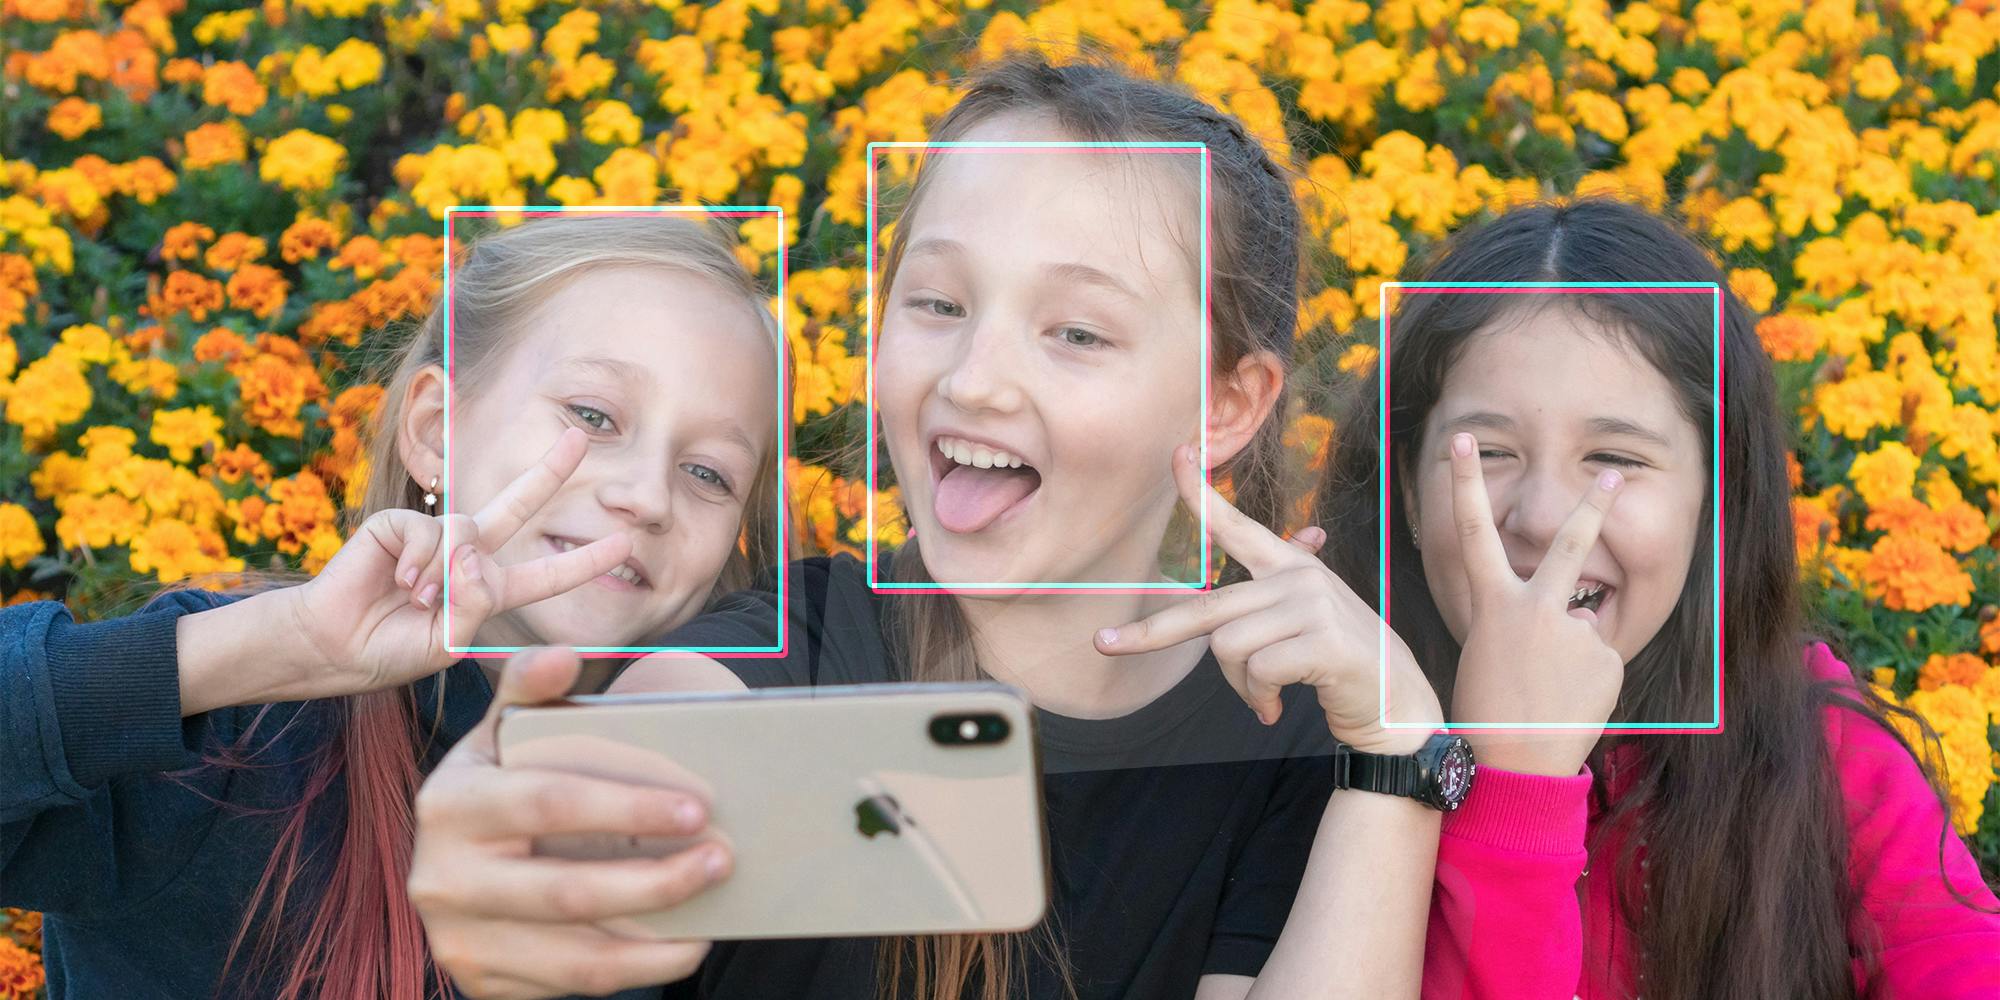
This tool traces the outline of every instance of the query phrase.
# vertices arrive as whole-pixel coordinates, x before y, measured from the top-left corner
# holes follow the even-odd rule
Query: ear
[[[1398,497],[1401,502],[1406,524],[1413,525],[1420,523],[1420,510],[1418,486],[1412,474],[1403,468],[1393,467],[1393,479]],[[1420,432],[1417,453],[1422,454],[1422,436]]]
[[[404,462],[406,473],[420,486],[428,488],[433,479],[442,480],[444,474],[443,439],[446,416],[444,392],[446,377],[442,366],[430,365],[418,371],[411,382],[396,424],[399,450]]]
[[[1206,430],[1210,468],[1224,464],[1247,447],[1282,397],[1284,384],[1284,365],[1271,351],[1255,351],[1242,358],[1232,371],[1216,382],[1213,387]]]

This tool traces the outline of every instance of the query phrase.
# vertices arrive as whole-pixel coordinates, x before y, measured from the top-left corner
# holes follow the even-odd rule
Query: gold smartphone
[[[563,836],[538,840],[537,854],[586,859],[664,855],[706,839],[723,839],[733,851],[733,870],[725,881],[666,911],[603,923],[613,933],[647,938],[720,939],[1004,932],[1028,929],[1040,921],[1047,904],[1047,855],[1033,714],[1023,694],[1003,684],[884,684],[630,695],[574,696],[556,705],[508,707],[497,729],[500,765],[554,769],[693,792],[710,804],[709,832],[696,837]]]

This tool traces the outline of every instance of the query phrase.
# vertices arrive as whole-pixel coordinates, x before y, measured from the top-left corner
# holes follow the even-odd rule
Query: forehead
[[[1201,221],[1197,152],[1177,150],[1145,151],[1069,147],[1045,149],[957,148],[930,151],[919,210],[906,218],[910,246],[934,239],[961,243],[980,264],[1084,262],[1113,273],[1132,287],[1184,296],[1198,277]],[[1027,117],[1003,117],[968,130],[960,141],[1064,141],[1056,129]]]
[[[1514,308],[1468,337],[1448,372],[1433,418],[1437,422],[1473,410],[1491,410],[1526,420],[1538,416],[1565,422],[1601,416],[1622,417],[1666,433],[1678,446],[1699,447],[1695,429],[1681,411],[1677,389],[1631,345],[1626,334],[1589,319],[1569,304],[1553,302]]]
[[[652,410],[726,416],[750,426],[765,426],[775,420],[776,349],[752,302],[712,280],[680,270],[661,267],[620,266],[590,269],[567,282],[526,317],[511,369],[539,385],[556,380],[585,381],[632,393]]]

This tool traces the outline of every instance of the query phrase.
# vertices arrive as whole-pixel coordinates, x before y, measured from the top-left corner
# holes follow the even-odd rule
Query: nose
[[[1497,522],[1502,537],[1512,536],[1539,558],[1550,550],[1561,527],[1581,500],[1594,479],[1587,469],[1554,469],[1531,464],[1507,486],[1505,496],[1489,496],[1492,507],[1506,511]]]
[[[663,534],[673,526],[673,494],[670,463],[663,458],[644,460],[631,456],[607,471],[597,491],[601,504],[634,526],[650,534]]]
[[[1021,404],[1021,395],[1016,375],[1023,361],[1016,352],[1020,338],[1011,325],[989,319],[970,322],[957,339],[953,358],[940,375],[937,385],[938,394],[957,408],[967,411],[986,410],[1013,410]]]

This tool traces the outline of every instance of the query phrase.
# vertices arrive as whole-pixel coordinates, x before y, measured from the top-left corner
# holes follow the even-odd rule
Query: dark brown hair
[[[1245,356],[1268,351],[1289,369],[1299,312],[1302,217],[1292,194],[1292,177],[1235,118],[1170,85],[1136,78],[1105,61],[1081,61],[1057,65],[1029,52],[988,64],[971,77],[957,103],[931,127],[933,142],[958,141],[977,125],[1005,114],[1028,114],[1048,120],[1053,137],[1082,142],[1137,141],[1192,141],[1206,143],[1211,163],[1210,319],[1214,370],[1229,373]],[[884,996],[902,996],[905,975],[914,981],[910,992],[920,1000],[961,1000],[968,989],[983,1000],[1000,1000],[1012,994],[1016,966],[1030,949],[1047,952],[1064,968],[1060,947],[1047,926],[1029,937],[981,935],[889,939],[879,954]],[[965,680],[979,677],[968,624],[951,596],[897,593],[886,598],[886,620],[891,649],[907,680]],[[1283,418],[1274,411],[1243,450],[1214,471],[1234,487],[1234,506],[1266,526],[1280,526],[1288,508],[1282,482]],[[909,219],[922,203],[924,172],[921,166],[883,261],[883,275],[878,281],[878,314],[905,247]],[[902,545],[890,566],[890,579],[902,583],[930,582],[916,541]]]
[[[1709,718],[1715,693],[1706,669],[1718,625],[1725,629],[1724,732],[1679,737],[1606,734],[1592,755],[1593,795],[1610,812],[1592,836],[1629,821],[1637,825],[1616,858],[1593,862],[1614,879],[1621,912],[1643,950],[1640,966],[1648,996],[1716,998],[1844,998],[1854,996],[1848,919],[1854,913],[1841,796],[1823,726],[1823,709],[1840,704],[1886,726],[1889,715],[1923,721],[1860,683],[1858,694],[1812,678],[1802,664],[1810,635],[1799,587],[1785,456],[1789,447],[1773,369],[1754,331],[1755,320],[1693,237],[1666,219],[1617,200],[1587,199],[1521,207],[1451,238],[1413,280],[1469,282],[1716,282],[1722,288],[1722,457],[1702,434],[1707,473],[1723,460],[1724,565],[1722,622],[1713,620],[1714,555],[1709,532],[1699,533],[1682,596],[1664,626],[1628,665],[1613,721]],[[1394,625],[1448,706],[1460,649],[1437,611],[1400,501],[1381,508],[1377,372],[1358,385],[1339,425],[1316,504],[1329,537],[1321,558],[1378,609],[1375,570],[1379,517],[1386,515]],[[1409,293],[1391,316],[1389,461],[1397,471],[1411,468],[1425,421],[1468,339],[1517,308],[1521,295]],[[1674,386],[1681,412],[1698,428],[1709,428],[1718,402],[1714,381],[1714,299],[1706,295],[1574,295],[1562,301],[1617,336]],[[1638,744],[1641,764],[1628,793],[1609,803],[1603,753],[1624,742]],[[1643,880],[1635,856],[1642,839],[1648,849]],[[1718,498],[1709,495],[1700,514],[1706,524]]]

